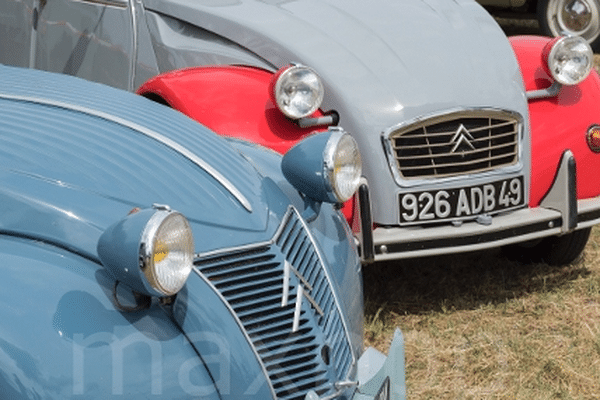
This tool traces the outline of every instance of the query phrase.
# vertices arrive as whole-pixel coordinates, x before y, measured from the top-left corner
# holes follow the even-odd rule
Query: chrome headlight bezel
[[[350,199],[358,189],[362,172],[362,162],[358,146],[354,138],[348,134],[342,131],[337,131],[328,141],[324,153],[324,175],[328,177],[328,182],[330,190],[338,203],[343,203]]]
[[[593,52],[589,44],[582,38],[578,36],[563,36],[549,42],[544,52],[546,61],[546,66],[550,75],[559,83],[565,85],[577,85],[587,78],[593,67]]]
[[[362,162],[356,141],[342,129],[337,127],[330,127],[327,131],[315,133],[299,142],[283,156],[281,165],[284,176],[296,189],[308,197],[319,202],[325,202],[339,204],[348,200],[358,188],[362,171]]]
[[[274,102],[282,113],[289,118],[295,120],[307,117],[313,114],[321,106],[324,96],[324,86],[319,75],[311,68],[300,64],[296,64],[281,68],[274,77],[274,84],[272,84],[272,94]]]
[[[193,268],[194,250],[194,242],[190,224],[182,214],[164,207],[156,209],[146,209],[134,212],[106,229],[99,239],[97,247],[98,254],[103,265],[116,279],[142,294],[159,297],[172,296],[181,290]]]
[[[140,267],[149,285],[160,294],[167,296],[173,295],[180,291],[192,270],[194,255],[194,244],[191,229],[188,221],[181,213],[161,210],[153,215],[142,234],[139,250],[140,256]]]

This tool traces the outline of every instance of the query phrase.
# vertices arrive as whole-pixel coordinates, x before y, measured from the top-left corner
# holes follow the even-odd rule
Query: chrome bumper
[[[371,227],[370,203],[368,203],[368,188],[365,182],[358,193],[359,213],[354,225],[363,263],[446,254],[466,252],[491,248],[552,236],[568,233],[578,229],[586,228],[600,223],[600,197],[581,200],[576,200],[576,174],[574,157],[570,151],[565,151],[558,168],[554,183],[542,201],[540,207],[523,209],[492,217],[490,225],[482,225],[475,221],[465,222],[456,226],[449,224],[437,226],[415,227],[378,227],[373,230],[362,227]]]

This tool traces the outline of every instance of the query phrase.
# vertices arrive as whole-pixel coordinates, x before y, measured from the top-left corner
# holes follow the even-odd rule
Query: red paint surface
[[[530,206],[537,206],[549,189],[554,180],[561,155],[568,149],[572,151],[576,160],[577,182],[577,199],[591,198],[600,195],[600,181],[597,174],[600,169],[600,155],[592,152],[587,145],[586,136],[589,127],[600,122],[600,79],[596,71],[592,71],[588,78],[577,86],[563,86],[556,97],[529,101],[531,136],[531,179]],[[520,36],[509,38],[520,65],[526,90],[528,91],[548,88],[552,84],[553,80],[546,70],[543,59],[543,49],[551,39],[531,36]]]
[[[136,92],[142,95],[155,94],[165,100],[169,105],[206,126],[220,135],[239,138],[262,145],[283,154],[301,139],[314,132],[323,130],[326,128],[301,128],[282,114],[273,102],[271,93],[273,73],[256,68],[239,66],[216,66],[191,68],[158,75],[145,83]],[[342,211],[347,220],[351,222],[354,211],[354,202],[351,198],[344,206]],[[322,116],[322,112],[318,111],[313,116]]]
[[[196,120],[221,135],[240,138],[265,146],[283,154],[302,138],[319,129],[315,128],[301,128],[283,115],[270,99],[269,89],[272,73],[257,68],[228,66],[220,67],[215,66],[184,69],[160,75],[148,81],[138,89],[138,93],[143,95],[153,93],[163,98],[169,105]],[[319,111],[316,115],[322,115]]]

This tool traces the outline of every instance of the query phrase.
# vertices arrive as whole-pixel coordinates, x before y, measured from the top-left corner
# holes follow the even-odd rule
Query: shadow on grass
[[[458,255],[452,255],[375,264],[363,267],[366,314],[368,318],[378,312],[385,310],[401,315],[406,314],[420,315],[435,312],[476,309],[484,305],[501,303],[530,294],[552,291],[580,277],[590,275],[582,262],[563,267],[556,267],[543,264],[524,264],[504,258],[500,251],[487,251]]]

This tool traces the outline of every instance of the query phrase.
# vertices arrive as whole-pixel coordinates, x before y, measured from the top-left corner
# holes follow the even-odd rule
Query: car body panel
[[[280,67],[290,62],[298,62],[316,68],[327,87],[323,110],[334,109],[341,115],[340,124],[355,135],[363,154],[381,154],[380,135],[391,126],[423,117],[440,109],[462,109],[484,105],[501,109],[513,109],[526,117],[526,105],[518,66],[503,33],[493,20],[486,18],[483,10],[469,2],[449,5],[445,2],[419,2],[410,6],[409,13],[401,3],[353,4],[320,3],[319,7],[311,7],[310,2],[285,2],[275,5],[258,2],[223,3],[220,7],[203,6],[192,2],[145,2],[147,8],[207,27],[212,31],[252,50],[275,66]],[[394,224],[398,219],[398,209],[387,205],[401,188],[390,182],[392,178],[388,161],[379,156],[365,162],[364,172],[371,185],[374,221],[381,224]],[[458,58],[471,47],[481,50],[462,62],[450,63],[442,61]],[[413,31],[424,32],[418,41],[412,41],[406,34],[416,22]],[[435,182],[436,187],[449,187],[453,183]],[[522,171],[528,171],[527,159],[523,158]],[[522,151],[528,153],[528,142],[524,140]],[[422,56],[423,49],[427,49],[428,59]],[[471,83],[467,87],[461,83],[467,80]],[[407,181],[406,186],[415,186]],[[475,30],[478,34],[467,33]]]
[[[174,398],[189,398],[195,386],[179,384],[188,382],[211,389],[202,394],[208,398],[219,399],[209,373],[198,361],[196,352],[179,329],[162,309],[155,307],[145,312],[124,314],[115,309],[112,298],[114,280],[99,264],[67,251],[39,242],[3,235],[0,240],[0,250],[2,254],[2,288],[0,298],[2,320],[7,321],[0,330],[0,394],[2,398],[21,399],[45,398],[50,399],[76,398],[101,399],[110,394],[112,398],[164,398],[163,393],[171,393]],[[196,368],[184,369],[185,364],[193,361]]]
[[[547,210],[521,212],[525,206],[538,207],[554,181],[564,152],[570,149],[576,162],[586,151],[576,133],[584,124],[571,125],[572,115],[587,112],[586,123],[593,121],[597,103],[596,73],[574,89],[562,88],[561,101],[566,106],[548,119],[540,107],[553,99],[528,100],[526,70],[543,68],[539,48],[527,47],[515,58],[515,49],[491,16],[475,1],[422,0],[408,4],[402,2],[234,0],[147,0],[107,5],[112,14],[96,15],[97,33],[89,34],[96,25],[84,27],[85,11],[98,5],[95,0],[85,0],[57,15],[51,2],[34,3],[41,26],[69,25],[65,38],[35,30],[37,46],[72,55],[74,59],[88,61],[99,70],[82,68],[75,72],[81,77],[130,90],[140,89],[144,95],[171,105],[221,134],[252,141],[282,151],[312,130],[295,127],[280,115],[270,102],[268,75],[293,62],[313,67],[324,81],[325,97],[320,112],[339,115],[339,124],[355,137],[363,156],[363,173],[368,183],[370,203],[347,202],[344,212],[362,244],[361,235],[374,235],[376,259],[407,257],[409,253],[397,252],[383,256],[390,244],[402,249],[406,237],[429,237],[432,244],[422,256],[450,252],[457,225],[465,236],[474,237],[485,231],[485,243],[478,242],[476,247],[486,248],[523,241],[540,223],[546,227],[538,232],[541,237],[554,235],[554,227],[545,226]],[[514,131],[516,146],[514,160],[499,167],[476,169],[457,174],[436,174],[417,178],[404,176],[399,170],[394,151],[394,136],[416,125],[436,124],[438,120],[469,118],[475,114],[488,116],[491,121],[508,116],[516,121]],[[600,186],[584,166],[596,164],[586,153],[576,172],[579,201],[595,199]],[[469,155],[464,146],[473,145],[459,125],[451,125],[447,144],[452,157]],[[496,205],[502,201],[509,206],[484,208],[465,199],[493,186]],[[104,43],[119,11],[127,9],[131,20],[121,19],[123,37],[113,41],[114,46]],[[457,204],[454,215],[443,212],[446,203],[427,202],[435,197],[451,195]],[[358,210],[370,215],[374,230],[356,225]],[[100,59],[94,45],[121,51]],[[542,138],[549,126],[561,141],[549,142]],[[111,81],[116,70],[105,76],[116,63],[122,68],[119,82]],[[500,199],[511,184],[517,197]],[[24,37],[16,36],[14,46],[29,46]],[[65,65],[39,65],[63,73]],[[16,19],[6,22],[8,31],[17,29]],[[75,45],[84,36],[91,44],[87,47]],[[418,218],[406,213],[405,198]],[[473,246],[457,246],[455,251],[468,251]],[[560,209],[575,208],[565,200]],[[105,71],[99,71],[104,63],[112,65]],[[163,74],[186,67],[185,71]],[[533,140],[540,149],[532,150]],[[521,221],[513,218],[518,210]],[[536,179],[542,169],[543,179]]]
[[[151,99],[157,95],[170,106],[199,121],[212,130],[224,136],[242,138],[262,145],[283,154],[301,139],[316,131],[314,127],[302,128],[285,117],[270,100],[269,92],[264,88],[269,87],[273,74],[262,69],[243,67],[234,67],[226,69],[215,67],[181,69],[152,78],[137,89],[137,93],[143,95],[149,94]],[[322,112],[317,112],[314,116],[321,116]]]
[[[580,85],[569,87],[563,87],[555,98],[531,100],[529,106],[532,130],[532,176],[536,177],[531,189],[530,206],[534,207],[538,205],[553,183],[556,173],[555,169],[564,150],[568,149],[573,152],[577,162],[577,199],[596,198],[600,193],[597,178],[590,172],[600,168],[600,158],[590,150],[586,142],[587,129],[598,123],[598,115],[600,111],[600,77],[594,72]],[[548,38],[521,36],[517,36],[510,39],[522,69],[526,90],[533,91],[548,88],[552,83],[552,79],[548,72],[533,58],[535,54],[540,54],[550,41]],[[576,114],[578,118],[571,118]]]
[[[3,282],[10,286],[1,290],[2,316],[14,322],[0,329],[0,393],[16,398],[101,398],[107,395],[147,398],[258,398],[273,397],[272,381],[279,377],[263,366],[268,361],[245,322],[228,285],[223,287],[203,264],[227,259],[229,253],[268,246],[275,261],[269,261],[272,311],[257,311],[262,319],[272,312],[283,326],[281,334],[292,339],[278,353],[283,366],[299,349],[292,326],[297,317],[303,335],[309,332],[315,345],[301,351],[315,358],[335,347],[344,368],[321,362],[320,380],[305,377],[301,393],[315,386],[321,395],[334,393],[334,382],[354,378],[362,351],[363,315],[361,265],[351,230],[333,204],[322,204],[317,213],[282,175],[280,154],[251,144],[225,140],[180,113],[133,94],[64,75],[0,66],[0,130],[3,143],[0,196],[5,208],[0,217],[0,252],[3,258]],[[145,305],[125,283],[116,281],[97,253],[98,239],[106,229],[137,208],[149,209],[156,202],[188,214],[195,241],[195,268],[179,297],[152,299]],[[256,256],[234,264],[250,274],[242,283],[256,279],[253,266]],[[292,376],[274,386],[296,394],[297,377]],[[283,283],[287,264],[306,275]],[[256,310],[262,307],[251,295],[243,307]],[[289,304],[279,316],[286,285],[289,290]],[[351,397],[356,387],[344,389],[345,396]],[[250,207],[245,207],[237,196],[245,197]],[[319,309],[328,310],[317,322]],[[296,294],[301,286],[305,294]]]

